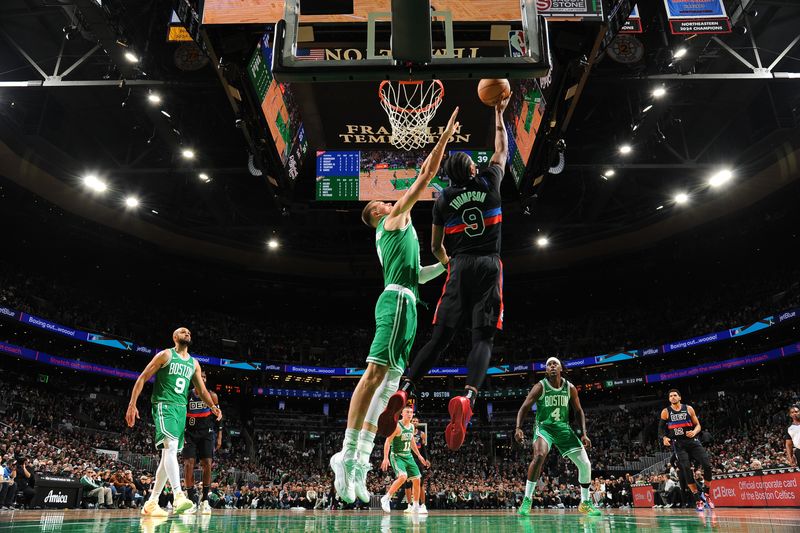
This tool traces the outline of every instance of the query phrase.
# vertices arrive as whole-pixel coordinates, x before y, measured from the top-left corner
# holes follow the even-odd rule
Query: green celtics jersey
[[[392,231],[385,230],[384,223],[387,217],[383,217],[376,228],[376,247],[379,259],[383,268],[384,278],[384,286],[395,284],[408,288],[418,297],[418,284],[420,265],[419,245],[417,235],[411,222],[404,228]]]
[[[195,365],[194,358],[190,356],[187,360],[182,359],[178,353],[174,349],[170,349],[170,358],[168,363],[157,371],[155,377],[155,382],[151,399],[152,404],[163,403],[187,405],[191,381],[195,371]]]
[[[398,422],[398,426],[400,429],[400,434],[396,436],[392,441],[391,449],[392,453],[399,455],[411,455],[411,443],[414,437],[414,425],[411,424],[407,427],[402,424],[402,422]]]
[[[536,421],[537,425],[545,425],[559,423],[569,424],[569,411],[570,395],[569,382],[562,378],[562,386],[558,389],[554,388],[546,378],[541,380],[543,391],[536,404]]]

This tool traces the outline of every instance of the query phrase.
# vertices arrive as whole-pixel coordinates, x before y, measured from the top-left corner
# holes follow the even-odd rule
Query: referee
[[[796,467],[800,464],[800,406],[794,404],[789,409],[789,415],[792,423],[788,428],[788,432],[785,443],[787,459],[791,466]]]
[[[183,453],[185,482],[190,500],[195,501],[196,493],[194,478],[194,469],[196,460],[199,460],[202,470],[203,494],[200,506],[201,515],[211,514],[211,507],[208,501],[208,496],[211,483],[211,474],[213,453],[221,447],[222,437],[222,425],[212,415],[210,407],[198,396],[197,391],[193,388],[189,396]],[[215,392],[209,391],[214,404],[218,407],[219,399]],[[202,371],[201,376],[204,383],[206,383],[206,372]],[[195,508],[188,512],[195,512]]]

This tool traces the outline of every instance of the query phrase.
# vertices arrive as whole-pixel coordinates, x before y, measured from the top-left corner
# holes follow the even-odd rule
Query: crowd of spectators
[[[144,418],[134,431],[121,424],[127,398],[108,390],[66,390],[45,385],[5,381],[0,388],[1,411],[0,442],[4,480],[0,488],[0,507],[30,505],[38,475],[49,474],[71,478],[84,485],[85,504],[101,507],[135,507],[149,495],[155,461],[146,465],[126,463],[132,450],[155,459],[147,410],[139,406]],[[332,493],[332,478],[326,458],[341,445],[342,431],[321,431],[312,437],[307,430],[289,429],[282,431],[252,431],[251,447],[242,438],[234,442],[229,436],[214,462],[214,478],[210,498],[214,507],[277,509],[300,507],[311,509],[349,508]],[[456,453],[447,450],[439,427],[430,429],[427,452],[432,465],[424,479],[429,509],[515,508],[522,498],[530,449],[493,440],[489,431],[476,431],[463,449]],[[702,437],[711,456],[715,474],[787,465],[783,444],[787,424],[786,407],[798,401],[800,393],[797,388],[770,388],[763,390],[719,393],[693,402],[705,428]],[[608,469],[622,460],[659,450],[658,443],[651,433],[658,408],[652,405],[628,405],[587,411],[594,447],[588,452],[599,477],[592,482],[592,496],[600,506],[622,507],[631,505],[631,474]],[[575,466],[552,452],[533,498],[533,505],[544,508],[570,508],[580,503]],[[682,505],[683,497],[675,490],[674,467],[669,467],[637,481],[657,484],[662,505]],[[374,494],[382,494],[391,481],[393,472],[379,470],[382,448],[379,442],[372,456],[373,469],[368,476],[368,486]],[[403,509],[403,491],[399,491],[394,505]],[[162,505],[170,504],[169,490],[161,496]],[[225,414],[237,420],[236,409],[229,408]]]
[[[330,366],[362,365],[372,339],[374,324],[353,319],[345,326],[337,321],[345,317],[335,317],[328,321],[282,319],[279,328],[263,317],[242,315],[235,311],[172,309],[169,305],[147,306],[148,313],[140,313],[143,302],[128,302],[117,294],[111,312],[86,295],[90,290],[26,272],[22,273],[0,261],[0,305],[31,313],[67,326],[115,336],[153,347],[164,345],[164,337],[175,327],[175,316],[192,329],[199,352],[208,355],[223,355],[222,339],[235,342],[235,353],[226,354],[236,359]],[[493,363],[499,364],[540,359],[553,354],[564,358],[581,357],[645,347],[754,322],[770,313],[800,306],[800,271],[790,270],[770,277],[756,277],[730,291],[720,286],[688,293],[669,293],[652,298],[652,308],[646,308],[647,302],[630,303],[616,302],[603,309],[571,309],[568,319],[558,316],[526,323],[509,320],[495,342]],[[457,335],[438,363],[463,365],[470,341],[467,335]],[[420,321],[415,351],[429,339],[427,321]],[[368,319],[372,313],[362,313],[361,320]]]

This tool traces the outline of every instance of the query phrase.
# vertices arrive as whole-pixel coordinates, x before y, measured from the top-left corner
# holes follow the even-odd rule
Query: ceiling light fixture
[[[624,155],[626,155],[632,152],[632,146],[628,144],[624,144],[619,147],[619,152]]]

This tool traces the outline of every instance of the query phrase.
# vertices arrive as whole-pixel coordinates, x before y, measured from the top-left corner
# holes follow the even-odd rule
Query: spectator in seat
[[[102,508],[109,509],[113,508],[113,500],[111,488],[107,486],[103,486],[102,480],[100,480],[98,475],[94,470],[90,469],[86,471],[85,475],[80,478],[80,482],[84,489],[83,494],[84,498],[96,499],[98,508]]]
[[[16,461],[12,459],[7,459],[0,468],[0,473],[2,476],[2,484],[0,484],[0,509],[6,510],[14,508],[18,487],[16,481]]]

